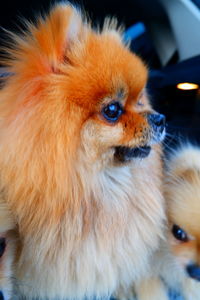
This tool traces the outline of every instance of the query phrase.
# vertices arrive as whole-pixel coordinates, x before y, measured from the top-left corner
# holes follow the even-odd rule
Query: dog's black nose
[[[4,297],[2,292],[0,290],[0,300],[4,300]]]
[[[187,272],[190,277],[199,281],[200,281],[200,266],[199,266],[195,264],[191,264],[186,267]]]
[[[163,128],[164,130],[165,125],[165,121],[166,119],[164,115],[160,114],[156,113],[158,114],[150,114],[148,118],[149,121],[151,125],[161,128]]]

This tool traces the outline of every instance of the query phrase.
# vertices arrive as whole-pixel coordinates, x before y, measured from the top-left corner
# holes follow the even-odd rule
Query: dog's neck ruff
[[[74,200],[75,207],[70,211],[64,211],[55,224],[51,219],[51,212],[48,220],[41,217],[40,223],[31,236],[26,236],[18,267],[18,276],[25,284],[20,288],[22,293],[31,297],[36,295],[40,297],[58,298],[78,299],[95,296],[100,297],[109,296],[116,290],[119,279],[124,285],[140,276],[146,270],[148,257],[158,245],[164,214],[162,206],[162,197],[160,193],[160,183],[156,173],[152,172],[152,178],[145,177],[143,168],[150,167],[152,158],[140,161],[138,164],[106,169],[95,175],[83,168],[79,170],[78,182],[75,182],[71,192],[74,196]],[[37,292],[30,288],[32,281],[38,288]],[[82,189],[82,195],[74,188],[80,184]],[[23,264],[25,260],[31,261],[29,265]],[[79,194],[79,201],[75,198]],[[34,210],[31,217],[34,218]]]

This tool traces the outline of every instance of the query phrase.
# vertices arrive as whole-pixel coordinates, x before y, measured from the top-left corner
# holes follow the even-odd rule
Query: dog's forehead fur
[[[200,241],[200,194],[200,152],[198,148],[188,145],[183,147],[173,156],[169,166],[170,166],[169,179],[166,190],[167,202],[170,221],[184,229],[191,237]]]
[[[174,224],[176,224],[182,228],[190,235],[194,238],[198,239],[200,242],[200,221],[199,223],[200,217],[200,176],[193,171],[190,175],[190,179],[186,177],[185,178],[185,182],[183,179],[177,184],[172,185],[171,190],[170,196],[171,200],[169,204],[169,208],[172,220]],[[184,176],[187,176],[186,173]],[[192,182],[190,181],[191,178]]]
[[[130,101],[136,101],[139,94],[145,86],[147,78],[147,71],[146,67],[140,59],[134,54],[129,51],[128,46],[124,45],[122,37],[119,31],[111,26],[104,26],[102,32],[93,30],[90,26],[83,21],[81,15],[73,7],[58,5],[50,14],[47,19],[40,19],[36,25],[28,25],[28,33],[20,37],[13,35],[16,46],[15,50],[9,48],[9,54],[11,58],[7,63],[10,72],[14,74],[14,82],[15,86],[19,85],[23,89],[31,81],[33,86],[35,80],[35,86],[33,93],[45,90],[46,82],[48,87],[51,82],[51,95],[53,87],[59,89],[59,93],[62,94],[62,98],[75,103],[83,107],[93,111],[102,99],[107,96],[112,97],[116,97],[120,90],[124,91]]]
[[[63,71],[70,75],[66,87],[69,99],[73,99],[84,106],[96,104],[98,101],[107,96],[115,95],[116,96],[120,89],[128,93],[129,97],[135,100],[140,92],[144,87],[146,82],[147,72],[142,62],[116,39],[112,34],[108,35],[104,34],[98,35],[91,33],[86,42],[82,52],[78,58],[75,58],[75,67],[68,68],[67,66],[64,66]],[[73,65],[73,56],[70,58]]]

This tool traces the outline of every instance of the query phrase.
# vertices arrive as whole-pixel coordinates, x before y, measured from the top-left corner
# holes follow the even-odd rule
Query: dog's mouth
[[[149,146],[145,146],[132,148],[128,147],[121,146],[117,146],[116,148],[115,146],[115,151],[114,155],[115,159],[121,162],[128,162],[132,160],[134,158],[144,158],[148,156],[151,150],[151,147]]]

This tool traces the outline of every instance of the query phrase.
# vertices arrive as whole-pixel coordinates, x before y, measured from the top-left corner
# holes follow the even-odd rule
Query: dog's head
[[[81,148],[93,164],[97,160],[121,162],[126,162],[135,157],[144,157],[149,154],[152,144],[159,142],[163,139],[165,118],[151,109],[145,89],[147,78],[147,68],[139,58],[129,51],[128,47],[123,44],[122,37],[119,31],[111,24],[107,23],[101,32],[92,30],[90,25],[86,23],[78,12],[72,6],[60,4],[53,8],[48,17],[39,20],[35,26],[29,24],[29,31],[23,36],[15,38],[15,47],[9,50],[11,58],[7,63],[13,76],[8,80],[1,97],[7,99],[1,108],[12,133],[12,140],[16,139],[19,144],[19,132],[24,131],[20,139],[23,144],[28,143],[30,149],[38,144],[40,154],[51,151],[55,142],[58,152],[61,143],[67,157],[73,156]]]
[[[200,281],[200,213],[200,150],[197,148],[189,147],[187,146],[178,152],[178,154],[173,157],[170,163],[170,170],[166,187],[166,196],[168,208],[170,229],[169,241],[172,252],[175,256],[179,264],[184,270],[187,275],[199,281]]]

